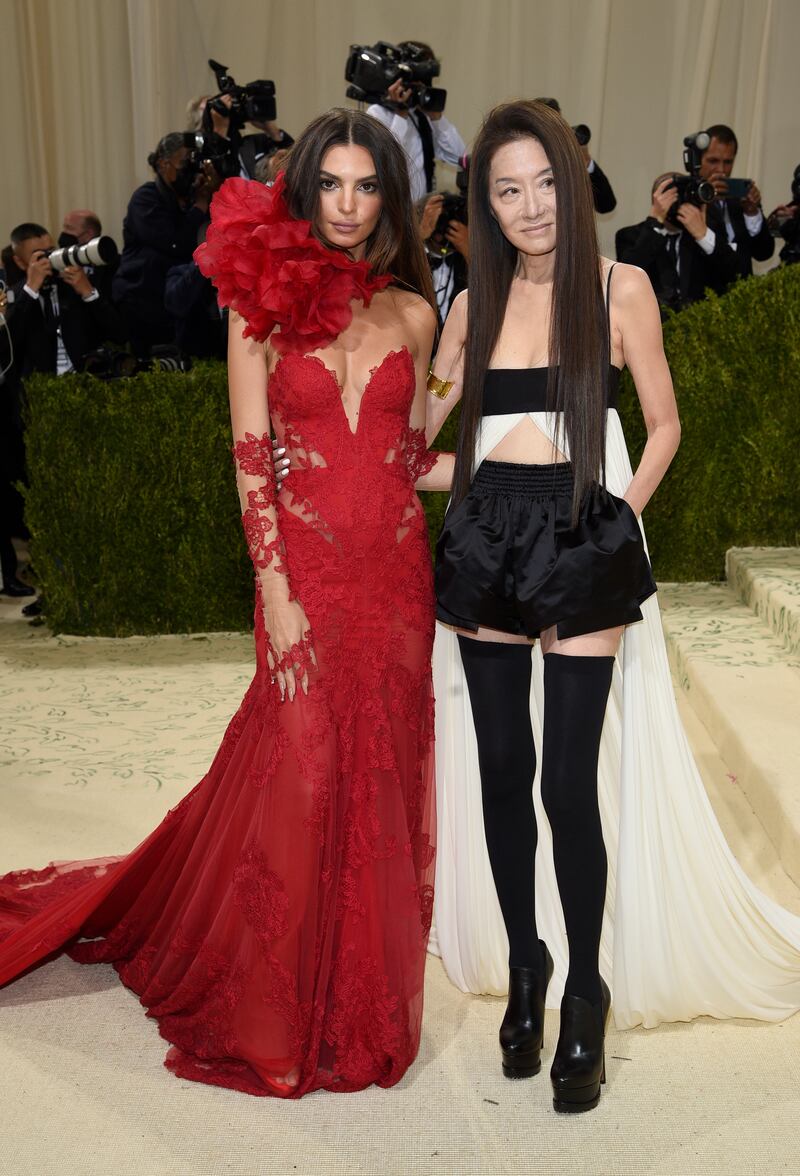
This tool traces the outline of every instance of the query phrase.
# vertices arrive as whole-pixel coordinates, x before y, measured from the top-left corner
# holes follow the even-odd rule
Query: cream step
[[[800,885],[800,686],[800,657],[791,653],[724,584],[661,584],[659,592],[664,628],[674,678],[686,694],[734,778],[769,836],[787,873]]]
[[[734,592],[772,631],[790,653],[800,656],[800,548],[773,548],[751,547],[747,548],[731,548],[726,555],[726,574],[728,582]]]

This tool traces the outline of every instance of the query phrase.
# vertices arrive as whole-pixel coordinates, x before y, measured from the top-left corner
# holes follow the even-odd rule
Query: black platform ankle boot
[[[502,1057],[502,1069],[505,1076],[511,1078],[525,1078],[537,1074],[541,1068],[540,1056],[543,1042],[544,1012],[546,991],[553,973],[553,960],[544,942],[539,939],[542,961],[539,968],[519,967],[510,967],[508,1004],[499,1034]]]
[[[605,981],[601,980],[602,999],[598,1006],[580,997],[565,994],[561,1006],[561,1024],[559,1038],[551,1070],[555,1110],[564,1113],[577,1113],[593,1109],[599,1102],[601,1084],[605,1082],[605,1061],[604,1044],[605,1030],[611,1003],[611,995]]]

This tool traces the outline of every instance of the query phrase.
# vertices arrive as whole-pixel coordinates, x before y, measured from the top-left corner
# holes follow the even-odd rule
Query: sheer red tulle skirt
[[[0,879],[0,985],[64,948],[78,962],[112,962],[171,1044],[165,1064],[178,1075],[255,1094],[298,1097],[314,1089],[348,1091],[397,1083],[417,1053],[421,1023],[425,953],[433,900],[433,702],[430,675],[433,617],[432,574],[423,517],[406,469],[341,435],[351,451],[314,478],[313,495],[299,471],[294,495],[282,490],[279,515],[292,585],[311,622],[318,669],[312,673],[309,694],[283,704],[268,671],[261,608],[256,609],[257,672],[206,776],[139,847],[122,859],[55,864],[38,871],[17,871]],[[336,527],[321,524],[323,505],[309,518],[309,504],[345,503],[350,495],[350,514],[338,512]],[[353,508],[355,480],[370,486],[368,507]],[[383,375],[390,400],[398,386],[389,362]]]

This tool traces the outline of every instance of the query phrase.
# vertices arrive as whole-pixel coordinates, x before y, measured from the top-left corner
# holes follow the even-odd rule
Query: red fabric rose
[[[200,271],[212,280],[217,289],[220,305],[232,308],[246,320],[244,335],[263,341],[279,326],[270,343],[280,352],[296,351],[304,354],[328,345],[348,326],[352,316],[350,302],[357,297],[368,307],[373,294],[389,285],[391,275],[374,276],[366,262],[354,262],[344,253],[327,247],[312,234],[310,222],[291,217],[284,198],[284,179],[282,173],[270,189],[255,181],[230,177],[220,188],[211,202],[211,221],[205,241],[193,254]]]

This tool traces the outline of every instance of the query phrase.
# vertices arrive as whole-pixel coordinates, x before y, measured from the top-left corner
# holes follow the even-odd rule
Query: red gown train
[[[262,610],[256,607],[257,671],[207,774],[137,849],[121,859],[56,864],[39,871],[16,871],[0,879],[0,985],[64,948],[79,962],[111,962],[171,1044],[165,1064],[180,1076],[260,1095],[298,1097],[314,1089],[345,1091],[396,1084],[416,1055],[420,1033],[425,953],[433,901],[433,702],[429,667],[434,625],[432,577],[424,519],[413,485],[420,458],[420,437],[408,424],[415,385],[412,358],[404,347],[385,356],[366,385],[356,433],[350,429],[335,376],[317,357],[285,353],[268,385],[271,413],[296,468],[278,495],[277,518],[289,580],[310,621],[318,668],[311,672],[310,691],[282,704],[268,667]]]

